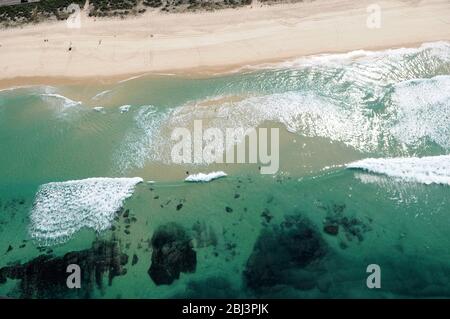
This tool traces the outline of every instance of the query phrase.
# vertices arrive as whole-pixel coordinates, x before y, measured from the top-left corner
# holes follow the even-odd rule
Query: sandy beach
[[[368,7],[373,1],[337,0],[317,0],[310,2],[269,6],[255,5],[239,9],[229,9],[212,12],[169,14],[149,12],[141,16],[124,19],[94,19],[81,15],[81,28],[68,28],[66,22],[52,22],[0,31],[0,87],[64,81],[73,81],[89,78],[99,81],[110,79],[123,79],[131,76],[150,72],[161,73],[214,73],[232,70],[246,65],[283,60],[301,56],[332,52],[345,52],[361,49],[376,49],[413,46],[424,42],[450,40],[450,5],[448,0],[430,0],[426,1],[404,0],[378,1],[381,11],[381,28],[367,28]]]
[[[163,311],[174,311],[173,318],[215,318],[211,313],[181,310],[183,305],[206,304],[201,300],[218,298],[216,316],[225,313],[260,316],[247,300],[258,300],[270,310],[266,317],[281,317],[286,308],[272,307],[271,300],[301,300],[297,310],[308,300],[371,299],[450,299],[450,0],[300,0],[294,4],[263,6],[254,0],[252,6],[230,9],[222,8],[247,4],[249,0],[89,0],[78,28],[69,28],[64,19],[70,14],[64,10],[71,1],[83,4],[84,0],[41,0],[38,4],[23,4],[16,7],[0,7],[0,25],[12,27],[0,31],[0,299],[111,299],[152,301],[147,311],[162,298]],[[375,8],[381,9],[379,22],[368,19]],[[219,3],[218,11],[193,11]],[[43,23],[12,28],[27,21]]]

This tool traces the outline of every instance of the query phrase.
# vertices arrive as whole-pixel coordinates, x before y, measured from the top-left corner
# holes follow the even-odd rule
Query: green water
[[[383,53],[354,60],[343,57],[318,61],[314,59],[208,78],[187,78],[171,76],[149,76],[109,85],[36,86],[0,92],[0,268],[34,263],[38,272],[55,265],[36,260],[40,255],[56,260],[71,252],[87,251],[97,241],[114,242],[128,258],[120,267],[127,270],[108,279],[108,270],[97,280],[84,277],[81,289],[56,291],[37,275],[24,280],[10,275],[3,283],[0,269],[0,295],[14,297],[59,298],[135,298],[234,297],[343,298],[449,297],[450,255],[448,231],[450,215],[450,187],[445,184],[427,184],[344,168],[342,164],[369,157],[379,158],[448,155],[450,147],[450,46],[445,42],[409,50]],[[156,184],[140,183],[107,230],[99,233],[87,228],[75,233],[67,242],[42,247],[30,234],[30,220],[39,187],[47,183],[98,177],[136,177],[156,181]],[[205,127],[281,127],[280,170],[276,175],[260,175],[257,165],[238,164],[210,165],[176,165],[170,162],[170,131],[176,127],[190,127],[195,119],[205,119]],[[187,238],[182,247],[195,253],[194,270],[184,271],[169,284],[159,284],[148,273],[155,250],[151,239],[164,227],[176,228],[178,236]],[[209,183],[191,184],[182,182],[187,173],[210,172],[218,169],[226,171],[229,176]],[[377,263],[382,271],[381,289],[368,289],[366,267]],[[338,234],[328,234],[324,229],[331,224],[339,227]],[[130,111],[122,113],[118,107],[130,104]],[[450,176],[450,165],[444,166],[443,176]],[[102,251],[97,251],[92,258],[102,258]],[[307,256],[297,254],[305,249]],[[93,107],[105,107],[98,112]]]

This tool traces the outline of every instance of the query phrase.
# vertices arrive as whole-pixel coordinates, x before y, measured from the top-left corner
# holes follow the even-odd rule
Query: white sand
[[[414,46],[420,43],[441,40],[450,40],[450,2],[446,0],[393,0],[376,2],[381,8],[381,29],[371,29],[367,27],[367,6],[375,2],[359,0],[317,0],[312,2],[284,5],[230,9],[213,12],[172,14],[149,12],[142,16],[125,19],[95,19],[83,17],[80,29],[68,29],[65,22],[47,23],[0,31],[0,87],[46,81],[45,78],[98,78],[115,77],[121,79],[148,72],[193,73],[211,73],[225,71],[244,65],[283,60],[294,57],[329,52],[345,52],[360,49],[378,49],[390,47]]]

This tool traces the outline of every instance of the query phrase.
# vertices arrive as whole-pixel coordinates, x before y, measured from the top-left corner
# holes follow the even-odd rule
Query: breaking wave
[[[441,156],[434,156],[418,158],[419,157],[401,158],[380,158],[376,159],[372,158],[366,159],[348,164],[346,168],[353,169],[360,169],[371,173],[380,174],[406,181],[422,183],[423,184],[435,184],[450,185],[450,155],[443,155]]]
[[[185,180],[187,182],[210,182],[210,181],[224,177],[228,176],[227,175],[225,172],[221,171],[217,171],[217,172],[206,173],[201,173],[189,175]]]
[[[98,232],[103,231],[109,228],[117,211],[122,207],[124,200],[132,195],[135,185],[143,181],[141,178],[90,178],[89,179],[61,182],[55,182],[42,185],[37,192],[31,215],[30,235],[41,245],[52,245],[66,242],[77,232],[83,228],[90,228]]]
[[[344,54],[336,54],[308,57],[279,64],[266,65],[266,69],[233,78],[213,96],[186,103],[162,112],[153,107],[140,111],[136,119],[137,128],[129,133],[120,149],[121,154],[128,152],[129,156],[120,156],[119,165],[122,171],[132,167],[142,167],[147,160],[170,162],[170,150],[173,145],[169,135],[175,127],[191,128],[194,120],[203,119],[204,130],[211,127],[222,129],[231,128],[242,128],[243,135],[248,128],[255,128],[267,121],[283,124],[289,132],[310,137],[319,137],[342,143],[361,152],[393,157],[422,156],[430,152],[445,154],[450,150],[450,90],[450,43],[446,42],[426,43],[418,48],[408,48],[379,51],[357,51]]]
[[[375,63],[383,62],[383,59],[400,60],[407,56],[422,54],[427,56],[431,56],[445,60],[450,60],[450,42],[442,41],[423,43],[420,47],[414,48],[399,48],[376,51],[366,50],[357,50],[344,53],[333,53],[308,56],[282,62],[262,64],[254,67],[253,68],[260,69],[289,68],[301,68],[309,66],[337,66],[348,65],[355,62],[364,63]]]
[[[392,98],[393,103],[387,113],[394,114],[390,132],[393,137],[408,145],[416,143],[425,138],[437,144],[446,149],[450,149],[450,76],[438,76],[431,79],[421,79],[402,82],[395,86],[395,91]]]
[[[99,100],[106,96],[110,95],[112,92],[112,90],[105,90],[97,94],[90,99],[94,100]]]
[[[294,91],[251,97],[235,102],[227,102],[214,107],[204,107],[198,104],[185,105],[175,110],[165,125],[171,127],[187,127],[196,119],[206,119],[208,127],[229,128],[242,128],[256,127],[267,121],[282,123],[291,132],[311,137],[322,137],[343,143],[363,152],[385,152],[395,155],[412,153],[421,143],[432,142],[445,150],[450,149],[450,91],[444,89],[450,86],[450,76],[440,76],[430,79],[421,79],[399,83],[391,87],[391,94],[383,110],[373,110],[362,104],[348,104],[330,97],[322,96],[312,91]]]
[[[150,105],[140,107],[133,119],[135,123],[135,127],[129,131],[113,156],[114,162],[119,172],[125,172],[133,168],[142,168],[148,159],[158,161],[162,155],[161,151],[155,146],[167,144],[167,138],[164,138],[160,131],[162,123],[166,120],[170,113],[159,113],[156,107]]]
[[[46,93],[41,95],[47,102],[53,102],[57,101],[57,105],[64,107],[62,108],[67,108],[75,106],[80,105],[83,103],[81,102],[72,100],[62,95],[54,93]]]

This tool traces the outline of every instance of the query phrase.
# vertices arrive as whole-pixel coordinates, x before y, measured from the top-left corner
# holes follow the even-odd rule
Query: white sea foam
[[[285,68],[293,68],[309,66],[324,65],[329,66],[346,65],[353,62],[360,62],[365,61],[372,62],[377,59],[387,57],[395,59],[404,57],[406,55],[421,53],[425,51],[429,52],[433,56],[441,58],[446,60],[450,59],[450,42],[444,41],[423,43],[420,47],[414,48],[399,48],[376,51],[364,50],[357,50],[344,53],[331,53],[308,56],[286,61],[274,63],[267,63],[248,68],[262,69]]]
[[[22,87],[17,86],[19,87],[13,87],[2,89],[0,89],[0,93],[3,92],[8,92],[17,90],[21,88]]]
[[[138,79],[145,76],[146,74],[147,73],[135,76],[122,80],[121,80],[116,83],[123,83],[137,79]]]
[[[428,201],[427,190],[422,187],[424,185],[417,183],[410,183],[412,182],[405,183],[404,180],[397,178],[393,178],[386,175],[377,175],[362,171],[360,172],[355,172],[354,177],[364,184],[373,184],[382,189],[378,195],[390,200],[404,208],[410,205],[416,205],[420,203],[424,204]]]
[[[355,173],[354,176],[356,178],[365,184],[370,184],[385,185],[389,183],[389,177],[388,177],[384,175],[375,175],[368,173],[363,172],[365,173]]]
[[[184,180],[187,182],[209,182],[213,180],[227,176],[227,174],[225,172],[221,171],[215,171],[217,172],[206,173],[208,174],[201,173],[190,175]]]
[[[147,106],[140,106],[134,117],[135,127],[128,132],[123,142],[114,154],[114,158],[119,172],[125,172],[132,168],[142,168],[147,160],[153,160],[157,161],[164,157],[166,153],[170,155],[170,151],[165,153],[160,147],[168,145],[166,137],[161,132],[161,123],[164,122],[169,115],[170,111],[166,113],[159,113],[156,107],[149,105]]]
[[[136,184],[142,182],[142,178],[90,178],[89,179],[61,182],[55,182],[42,185],[37,192],[31,215],[30,235],[42,245],[51,245],[65,242],[77,232],[83,228],[91,228],[98,232],[108,229],[113,221],[115,213],[122,207],[124,200],[132,195]]]
[[[170,140],[170,132],[177,127],[191,127],[195,119],[203,118],[203,130],[212,127],[224,130],[228,128],[246,128],[257,127],[268,121],[284,124],[288,131],[306,136],[327,138],[344,144],[363,152],[375,152],[382,150],[388,154],[393,150],[406,155],[413,154],[421,142],[432,141],[446,150],[450,149],[450,92],[445,89],[450,83],[450,76],[439,76],[431,79],[421,79],[399,83],[392,86],[390,101],[383,101],[383,105],[387,104],[386,108],[376,112],[360,102],[362,98],[357,91],[354,97],[355,103],[347,103],[345,98],[324,96],[312,91],[294,91],[249,97],[236,101],[219,102],[215,105],[206,107],[199,103],[187,103],[162,115],[154,109],[140,110],[136,118],[138,128],[126,141],[126,151],[120,150],[121,154],[128,154],[128,160],[121,158],[121,167],[125,169],[132,167],[142,167],[147,159],[165,162],[171,162],[170,152],[174,142]],[[237,136],[237,140],[241,140],[246,132],[242,129],[242,136]]]
[[[131,105],[122,105],[124,106],[120,106],[119,109],[121,113],[124,113],[129,112],[129,111],[131,107]]]
[[[191,128],[195,119],[203,119],[203,130],[212,127],[224,130],[228,128],[241,129],[244,135],[245,129],[257,127],[268,121],[284,124],[288,131],[310,137],[321,137],[342,143],[362,152],[383,152],[389,156],[408,156],[417,154],[417,150],[434,143],[445,151],[450,150],[450,104],[450,75],[431,77],[446,70],[450,64],[450,42],[438,42],[425,44],[418,48],[396,49],[377,52],[361,51],[300,59],[297,64],[285,64],[286,69],[267,73],[251,75],[250,79],[258,80],[257,92],[269,92],[256,95],[252,89],[240,99],[229,98],[222,93],[204,100],[188,102],[164,113],[147,114],[136,118],[138,129],[128,134],[121,151],[120,167],[125,170],[132,167],[142,167],[147,160],[171,162],[170,152],[174,142],[170,140],[170,132],[177,127]],[[248,77],[231,84],[231,91],[240,90],[247,85]],[[238,135],[237,140],[244,138]]]
[[[62,95],[54,93],[46,93],[40,95],[47,100],[52,101],[62,101],[61,107],[62,106],[63,108],[67,108],[75,106],[80,105],[83,103],[81,102],[72,100]]]
[[[427,184],[437,184],[450,185],[450,155],[442,155],[440,156],[434,156],[418,158],[419,157],[399,158],[371,158],[358,161],[353,163],[347,164],[347,168],[354,169],[359,169],[373,173],[380,174],[402,180]]]
[[[382,149],[388,152],[393,142],[397,143],[403,149],[414,148],[425,139],[432,141],[445,149],[450,149],[450,91],[445,89],[450,87],[450,76],[439,76],[429,79],[420,79],[413,81],[402,82],[393,86],[392,99],[384,102],[389,105],[379,113],[356,101],[362,99],[358,94],[355,98],[355,103],[347,103],[343,100],[332,97],[324,97],[313,91],[293,91],[246,98],[237,102],[227,102],[214,107],[206,108],[199,105],[185,105],[173,112],[170,125],[173,127],[189,125],[196,118],[208,119],[208,126],[221,128],[232,127],[256,127],[266,121],[272,121],[284,124],[290,132],[297,133],[311,137],[324,137],[340,142],[364,152],[370,152]]]
[[[113,91],[111,90],[107,90],[103,91],[97,94],[93,97],[92,96],[92,100],[98,100],[108,95]]]
[[[103,112],[104,111],[104,107],[94,107],[93,110],[99,112]]]
[[[423,79],[426,87],[430,81],[433,93],[425,94],[413,104],[402,98],[405,94],[413,94],[415,88],[402,88],[413,84],[399,84],[399,90],[395,86],[393,102],[382,112],[375,112],[359,104],[343,105],[334,99],[321,96],[314,92],[286,92],[245,98],[241,101],[220,103],[210,107],[205,107],[200,104],[189,103],[160,115],[154,108],[140,110],[136,117],[137,130],[129,135],[124,144],[125,150],[121,150],[119,154],[127,154],[127,159],[121,155],[120,166],[125,170],[132,167],[142,167],[146,160],[170,162],[170,152],[174,142],[170,140],[170,132],[177,127],[191,127],[194,119],[203,118],[203,130],[212,127],[224,130],[228,128],[246,128],[257,127],[267,120],[284,124],[288,131],[310,137],[323,137],[345,144],[363,152],[390,151],[394,142],[408,155],[408,148],[415,149],[424,138],[433,141],[445,149],[450,149],[450,111],[444,88],[450,77],[440,77],[436,79]],[[243,139],[246,130],[242,130],[242,136],[237,136],[237,140]],[[441,93],[442,99],[433,96]]]
[[[195,119],[204,118],[204,128],[213,127],[224,129],[229,128],[246,128],[257,127],[267,120],[284,124],[289,131],[313,137],[325,137],[345,143],[359,149],[376,149],[378,145],[378,134],[374,134],[380,130],[380,120],[376,115],[369,119],[363,110],[356,106],[352,109],[346,109],[338,105],[331,99],[321,97],[312,92],[286,92],[261,96],[249,97],[237,102],[227,102],[214,107],[206,108],[196,104],[185,105],[175,110],[171,115],[170,122],[165,124],[171,127],[189,127]],[[242,129],[242,136],[238,136],[236,140],[241,140],[245,134],[246,130]]]
[[[406,144],[415,144],[425,137],[444,148],[450,149],[450,76],[438,76],[430,79],[419,79],[406,81],[395,85],[395,90],[392,99],[392,103],[387,112],[395,115],[390,128],[390,132],[393,137]]]
[[[36,86],[30,85],[25,85],[23,86],[15,86],[7,88],[1,89],[0,88],[0,93],[5,92],[10,92],[23,89],[27,89],[35,87]]]

